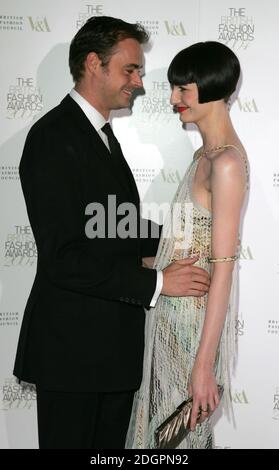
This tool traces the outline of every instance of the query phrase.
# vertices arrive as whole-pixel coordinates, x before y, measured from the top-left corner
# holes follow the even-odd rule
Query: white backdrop
[[[278,45],[279,41],[279,3],[275,0],[260,2],[246,0],[236,3],[226,0],[175,0],[163,2],[159,0],[135,2],[106,0],[94,3],[78,0],[0,0],[0,45],[1,61],[0,118],[1,122],[0,151],[0,403],[0,448],[37,448],[35,389],[31,386],[21,388],[16,382],[12,374],[16,345],[25,304],[34,278],[36,262],[36,249],[25,208],[18,177],[18,166],[26,134],[33,122],[58,103],[71,88],[72,83],[67,64],[69,41],[87,18],[94,15],[111,15],[133,22],[141,22],[151,33],[152,47],[146,54],[145,94],[135,100],[132,116],[126,111],[117,113],[112,123],[134,174],[144,203],[170,201],[200,139],[195,130],[183,130],[169,103],[170,90],[167,82],[166,71],[170,61],[177,52],[188,45],[201,40],[219,40],[234,49],[240,60],[243,72],[241,84],[231,109],[232,119],[249,155],[251,168],[251,190],[242,233],[239,322],[235,325],[238,333],[238,353],[232,386],[232,400],[234,417],[229,418],[217,410],[215,432],[216,448],[279,448],[279,319],[278,296],[279,264],[278,236],[279,220],[279,154],[275,140],[279,132],[279,89],[278,85],[279,65]]]

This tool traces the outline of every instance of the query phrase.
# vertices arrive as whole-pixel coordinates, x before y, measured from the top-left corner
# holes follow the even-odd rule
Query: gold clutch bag
[[[191,413],[193,402],[193,397],[191,397],[181,403],[177,408],[155,431],[156,448],[160,449],[175,449],[185,438],[190,431],[190,425]],[[223,386],[218,385],[219,398],[221,398],[223,391]],[[198,420],[201,415],[201,410],[198,415]]]

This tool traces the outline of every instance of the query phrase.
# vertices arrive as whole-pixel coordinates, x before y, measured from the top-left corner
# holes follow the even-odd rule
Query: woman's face
[[[170,102],[176,109],[180,114],[180,120],[184,123],[197,123],[209,112],[210,103],[206,103],[200,104],[199,101],[198,88],[196,83],[192,83],[184,85],[173,85],[172,90]]]

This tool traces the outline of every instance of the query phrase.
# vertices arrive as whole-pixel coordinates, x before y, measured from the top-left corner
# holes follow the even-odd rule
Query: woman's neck
[[[204,150],[209,150],[221,146],[235,142],[237,140],[237,136],[232,124],[229,113],[225,105],[223,106],[217,106],[212,108],[212,112],[208,115],[201,121],[197,125],[201,134],[203,145]]]

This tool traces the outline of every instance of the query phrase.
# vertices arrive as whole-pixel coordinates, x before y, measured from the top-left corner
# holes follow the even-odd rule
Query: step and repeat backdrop
[[[0,117],[1,123],[0,130],[0,448],[37,448],[36,391],[32,384],[19,385],[12,373],[17,341],[25,304],[31,288],[36,269],[37,253],[20,186],[18,167],[27,132],[36,120],[61,101],[73,86],[67,63],[70,40],[88,18],[95,15],[108,15],[143,24],[151,34],[150,47],[146,48],[145,59],[144,93],[136,98],[132,110],[115,113],[113,125],[128,162],[134,174],[142,198],[144,214],[161,221],[164,210],[157,210],[171,200],[195,149],[201,144],[196,128],[183,129],[169,102],[170,90],[166,74],[170,61],[179,50],[197,41],[217,40],[231,47],[239,57],[242,67],[242,77],[231,106],[231,117],[249,155],[251,176],[250,192],[241,233],[239,316],[236,326],[238,345],[231,391],[232,411],[228,417],[222,408],[215,413],[215,449],[252,448],[279,448],[279,157],[277,141],[279,130],[279,77],[278,30],[279,4],[276,0],[257,2],[253,0],[186,0],[129,2],[125,0],[92,2],[79,0],[0,0],[0,50],[1,60]]]

